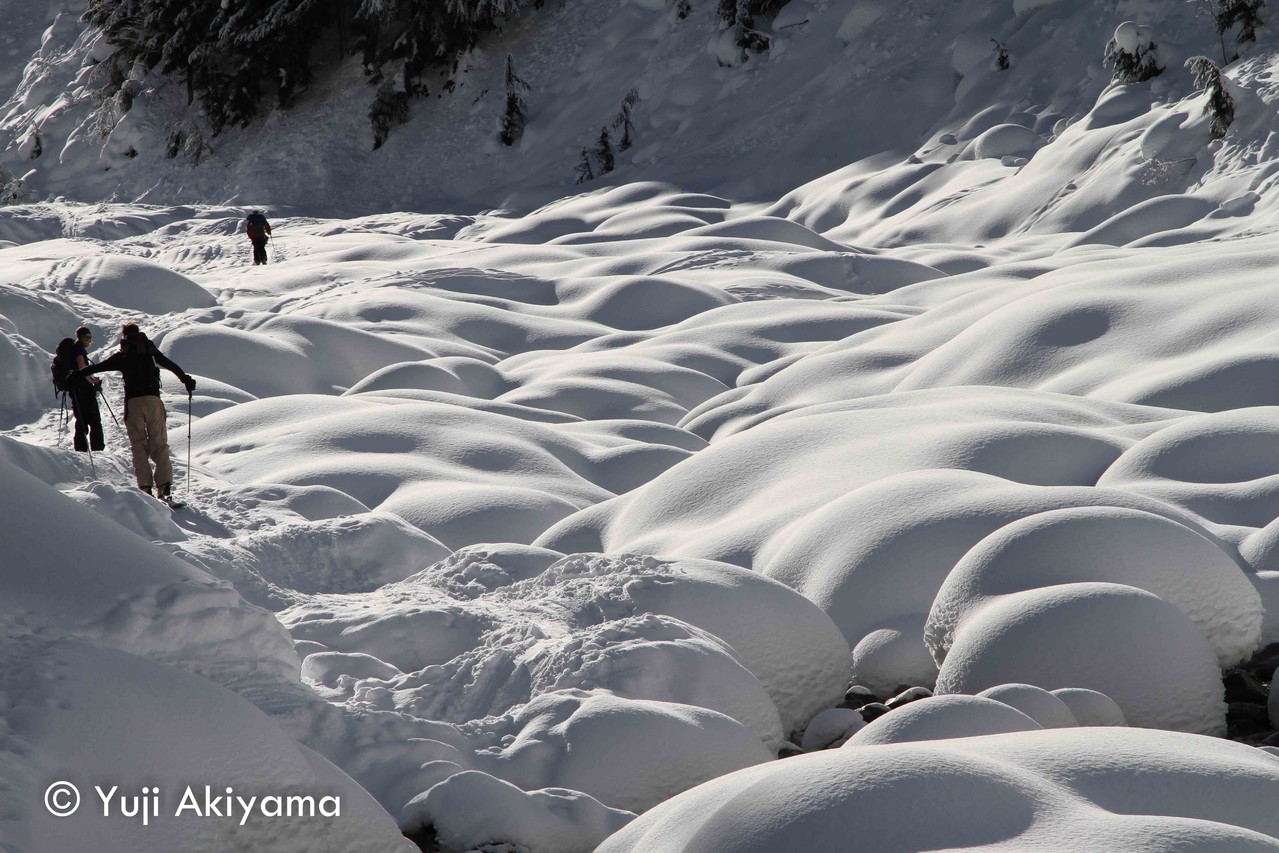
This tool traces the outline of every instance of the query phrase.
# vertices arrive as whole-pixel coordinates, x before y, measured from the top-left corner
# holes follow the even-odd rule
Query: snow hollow
[[[1253,40],[1212,1],[866,0],[556,2],[501,18],[374,148],[368,101],[378,91],[353,56],[314,60],[314,81],[288,108],[267,97],[260,116],[215,135],[179,77],[136,66],[106,99],[99,77],[115,50],[69,0],[41,8],[0,1],[0,610],[0,850],[578,853],[771,853],[825,849],[1279,850],[1279,480],[1278,40],[1264,10]],[[197,381],[193,393],[162,371],[177,510],[136,486],[120,374],[103,373],[104,450],[78,453],[49,372],[59,341],[88,325],[95,362],[114,353],[129,322]],[[527,84],[527,122],[509,147],[500,137],[508,66]],[[259,208],[272,220],[267,265],[252,265],[244,217]],[[167,143],[207,131],[199,157]]]

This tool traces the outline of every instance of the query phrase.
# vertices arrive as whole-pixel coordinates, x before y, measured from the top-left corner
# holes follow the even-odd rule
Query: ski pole
[[[192,409],[192,392],[188,389],[188,423],[186,475],[187,479],[186,490],[186,495],[188,502],[190,499],[191,452],[191,431]]]
[[[121,428],[120,422],[116,417],[107,397],[102,390],[101,385],[97,385],[97,392],[101,397],[118,429]]]

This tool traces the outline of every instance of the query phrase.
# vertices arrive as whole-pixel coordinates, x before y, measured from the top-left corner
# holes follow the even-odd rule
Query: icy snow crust
[[[45,40],[3,122],[35,121],[49,135],[32,186],[85,198],[140,197],[190,206],[66,202],[0,208],[0,841],[8,853],[74,849],[410,850],[397,828],[457,850],[1279,849],[1279,764],[1270,753],[1203,736],[1225,732],[1222,670],[1279,638],[1279,394],[1273,381],[1275,325],[1269,47],[1227,69],[1239,91],[1236,127],[1223,142],[1209,144],[1201,100],[1175,64],[1153,83],[1106,88],[1103,38],[1127,18],[1158,16],[1169,57],[1211,50],[1191,4],[791,2],[775,22],[770,54],[718,68],[710,3],[682,22],[658,3],[567,4],[544,13],[547,45],[520,74],[549,92],[518,151],[491,153],[489,100],[438,98],[377,155],[357,154],[365,107],[318,124],[318,103],[272,119],[274,154],[230,133],[210,170],[190,172],[147,152],[138,123],[161,121],[166,95],[145,96],[107,141],[80,133],[84,105],[61,95],[86,50],[65,15]],[[110,448],[91,460],[72,451],[48,392],[48,361],[58,340],[86,321],[105,356],[120,322],[136,320],[200,383],[190,404],[164,373],[179,494],[190,501],[177,514],[134,489],[123,436],[104,411]],[[331,824],[170,825],[143,836],[132,823],[81,816],[50,821],[39,804],[54,778],[169,787],[207,770],[212,784],[347,793],[350,810]],[[643,94],[638,148],[622,158],[616,185],[535,187],[632,84]],[[276,236],[267,268],[249,268],[237,196],[242,185],[297,207],[271,209]],[[887,698],[904,685],[938,693],[867,723],[838,706],[850,679]],[[532,14],[471,59],[465,99],[498,67],[500,53],[533,38]],[[327,197],[335,185],[382,212],[344,219]],[[990,64],[989,37],[1008,43],[1017,75]],[[427,206],[472,212],[510,192],[509,206],[481,214],[401,212]],[[13,17],[39,43],[40,16]],[[307,168],[280,164],[307,146]]]

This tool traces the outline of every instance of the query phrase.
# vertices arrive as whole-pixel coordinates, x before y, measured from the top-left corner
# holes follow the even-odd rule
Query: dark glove
[[[196,381],[192,376],[183,376],[182,381],[189,394],[195,390],[196,386]]]

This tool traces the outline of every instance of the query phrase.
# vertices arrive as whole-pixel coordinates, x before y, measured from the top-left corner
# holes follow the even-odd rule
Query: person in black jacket
[[[73,445],[77,451],[103,451],[105,446],[103,430],[97,398],[100,380],[81,377],[70,383],[70,393],[75,421]],[[75,362],[74,367],[83,370],[90,365],[87,350],[92,344],[92,333],[88,327],[82,326],[76,330],[76,343],[74,348]]]
[[[173,475],[167,439],[166,412],[160,397],[161,382],[159,368],[163,367],[176,375],[190,393],[197,383],[177,365],[162,354],[134,322],[122,326],[120,350],[100,363],[77,372],[83,378],[104,371],[118,371],[122,374],[125,392],[125,425],[131,444],[135,474],[139,488],[151,494],[153,483],[158,487],[157,496],[165,500],[170,500]],[[154,477],[151,468],[151,460],[155,463]]]
[[[254,265],[265,265],[268,261],[266,246],[272,232],[271,226],[264,214],[258,209],[249,214],[245,221],[245,232],[253,245],[253,257]]]

